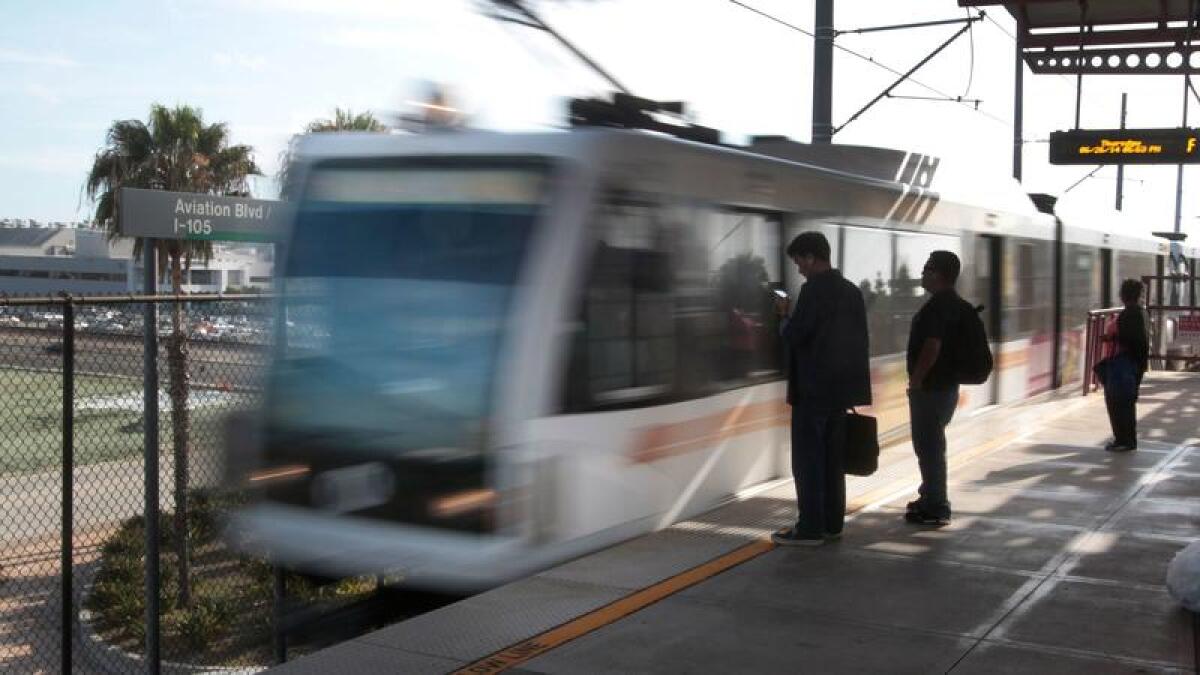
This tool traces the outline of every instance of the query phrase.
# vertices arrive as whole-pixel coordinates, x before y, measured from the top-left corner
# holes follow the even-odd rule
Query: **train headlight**
[[[274,466],[260,469],[249,474],[247,479],[249,483],[259,485],[295,479],[308,475],[312,468],[305,464],[292,464],[290,465]]]
[[[498,495],[495,489],[471,489],[442,496],[432,500],[429,505],[430,514],[439,518],[450,518],[467,513],[488,509],[496,505]]]

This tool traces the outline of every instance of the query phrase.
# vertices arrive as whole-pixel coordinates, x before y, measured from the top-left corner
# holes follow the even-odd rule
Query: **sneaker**
[[[921,510],[921,504],[920,499],[908,502],[906,506],[906,512],[910,513],[912,512],[916,512]]]
[[[822,536],[813,537],[809,536],[801,536],[793,527],[786,530],[773,533],[771,539],[776,545],[783,546],[813,547],[823,545],[826,537]]]
[[[826,541],[836,541],[842,539],[842,531],[836,532],[825,532],[823,536]]]
[[[1104,450],[1112,452],[1126,452],[1136,450],[1136,446],[1113,442],[1106,445]]]
[[[936,516],[918,509],[912,511],[906,512],[904,519],[910,523],[935,527],[943,527],[949,524],[950,520],[949,516]]]

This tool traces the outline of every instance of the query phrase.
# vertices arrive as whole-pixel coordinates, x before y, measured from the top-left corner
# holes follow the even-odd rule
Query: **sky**
[[[5,0],[0,5],[0,216],[48,221],[86,219],[91,207],[82,194],[83,179],[113,120],[147,117],[151,103],[201,107],[206,120],[227,122],[232,142],[250,144],[265,175],[251,186],[257,197],[274,198],[280,156],[292,136],[314,119],[332,116],[335,107],[372,111],[382,118],[409,109],[405,102],[422,97],[431,81],[445,86],[476,127],[516,131],[562,127],[565,98],[605,94],[606,83],[540,32],[484,17],[474,0],[59,0]],[[640,96],[689,102],[696,122],[720,129],[735,143],[757,134],[781,134],[806,142],[810,136],[812,40],[727,0],[530,0],[546,19]],[[834,136],[837,143],[885,146],[969,160],[984,180],[1003,180],[1011,174],[1014,21],[1004,10],[993,7],[990,21],[981,22],[917,73],[915,79],[952,96],[983,99],[979,108],[955,103],[887,98]],[[1047,135],[1074,126],[1075,79],[1026,73],[1024,189],[1061,195],[1064,208],[1112,207],[1116,167],[1107,167],[1065,194],[1091,167],[1050,167]],[[1183,84],[1179,76],[1084,77],[1082,128],[1117,127],[1122,92],[1129,92],[1129,127],[1179,126]],[[965,16],[954,0],[838,0],[834,24],[841,29]],[[1132,167],[1126,170],[1125,207],[1148,231],[1172,228],[1176,167]],[[838,43],[904,71],[959,28],[958,25],[838,37]],[[835,53],[833,118],[839,125],[895,79],[893,74],[840,51]],[[813,2],[805,0],[743,0],[749,5],[801,28],[813,29]],[[1186,172],[1183,227],[1200,237],[1200,166]],[[910,81],[895,91],[908,96],[935,95]]]

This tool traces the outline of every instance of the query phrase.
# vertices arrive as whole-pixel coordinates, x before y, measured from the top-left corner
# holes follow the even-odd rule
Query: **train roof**
[[[308,134],[298,141],[295,154],[300,161],[340,157],[429,156],[538,156],[581,162],[618,162],[623,152],[642,150],[662,159],[675,151],[680,159],[694,157],[696,153],[742,161],[759,162],[887,188],[903,192],[915,185],[938,194],[940,200],[1034,222],[1036,230],[1052,218],[1042,213],[1014,178],[985,174],[965,162],[889,148],[833,144],[816,146],[777,136],[754,137],[748,146],[735,146],[700,143],[644,131],[599,127],[566,130],[516,133],[480,130],[452,131],[421,134],[386,134],[359,132]],[[1066,242],[1164,254],[1170,249],[1166,241],[1151,235],[1148,226],[1127,213],[1058,203],[1051,210],[1063,223]],[[1200,254],[1200,247],[1184,245],[1187,255]]]
[[[1148,253],[1163,254],[1169,253],[1169,242],[1151,234],[1153,226],[1127,212],[1069,203],[1058,202],[1053,204],[1053,213],[1063,222],[1064,242],[1109,247]]]
[[[704,144],[647,132],[610,128],[586,128],[567,131],[516,133],[473,130],[420,134],[397,134],[357,133],[313,134],[302,137],[296,148],[301,159],[347,156],[423,155],[428,156],[481,155],[548,156],[584,162],[616,158],[624,150],[650,150],[660,157],[676,151],[682,158],[698,153],[822,173],[858,182],[870,183],[903,191],[915,185],[937,193],[941,200],[1037,220],[1039,214],[1015,180],[1006,177],[984,176],[959,162],[895,149],[864,146],[834,145],[819,146],[792,141],[782,137],[758,137],[748,146]]]

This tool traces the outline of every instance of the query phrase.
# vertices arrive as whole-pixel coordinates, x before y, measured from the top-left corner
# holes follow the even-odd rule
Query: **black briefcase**
[[[847,413],[845,420],[844,458],[845,464],[845,472],[850,475],[870,476],[878,469],[879,448],[877,432],[877,422],[874,417],[858,414],[852,410]]]

